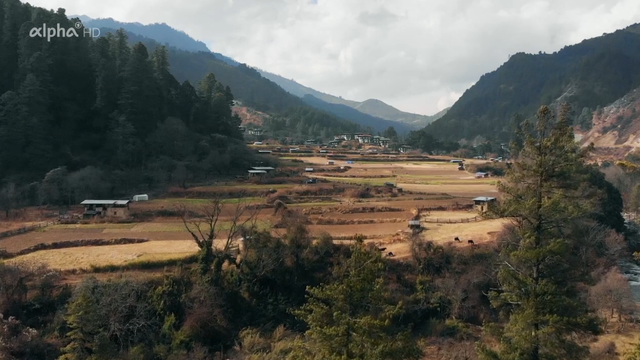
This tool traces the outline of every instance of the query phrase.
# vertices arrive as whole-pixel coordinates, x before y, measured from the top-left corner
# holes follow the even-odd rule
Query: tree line
[[[3,145],[0,154],[0,170],[2,185],[24,194],[34,191],[27,184],[46,183],[47,177],[59,177],[62,172],[70,175],[67,183],[84,182],[83,194],[123,196],[136,188],[151,189],[167,184],[175,184],[185,177],[193,181],[202,181],[216,174],[245,170],[255,159],[243,144],[239,118],[231,112],[234,97],[229,86],[224,85],[210,72],[193,84],[189,81],[178,82],[171,72],[168,49],[161,46],[150,51],[141,43],[130,44],[124,30],[92,40],[80,30],[80,37],[41,38],[28,36],[31,29],[46,24],[50,27],[74,28],[75,19],[69,21],[63,9],[52,12],[13,0],[1,0],[0,5],[0,141]],[[21,199],[34,206],[38,202],[26,195]]]

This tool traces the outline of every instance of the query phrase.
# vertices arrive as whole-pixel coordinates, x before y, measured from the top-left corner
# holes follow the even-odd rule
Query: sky
[[[408,112],[430,115],[451,105],[484,74],[495,70],[517,52],[536,53],[540,51],[550,53],[572,44],[640,22],[640,0],[566,0],[544,1],[500,0],[165,0],[120,0],[100,1],[78,0],[29,0],[30,4],[51,9],[65,8],[68,15],[86,15],[93,18],[112,18],[123,22],[166,23],[206,43],[210,49],[252,66],[280,75],[322,92],[357,101],[375,98]]]

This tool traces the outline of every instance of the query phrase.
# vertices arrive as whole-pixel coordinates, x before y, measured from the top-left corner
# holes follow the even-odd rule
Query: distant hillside
[[[565,47],[561,50],[552,54],[533,54],[517,53],[498,69],[481,77],[477,83],[467,90],[444,116],[427,127],[426,131],[437,137],[450,140],[471,139],[479,135],[500,140],[508,140],[512,134],[511,124],[514,114],[518,113],[526,117],[533,116],[541,105],[564,101],[570,103],[578,115],[586,108],[590,111],[609,105],[640,85],[640,25],[636,24],[623,30],[584,41],[579,44]]]
[[[301,139],[312,137],[330,138],[336,133],[344,132],[373,131],[371,127],[359,125],[324,111],[312,108],[306,104],[299,98],[287,92],[276,84],[264,78],[255,70],[243,64],[232,66],[224,62],[209,52],[189,52],[170,47],[168,52],[171,74],[180,82],[188,81],[195,85],[201,79],[209,73],[213,73],[218,81],[230,88],[235,98],[241,101],[246,106],[258,111],[265,112],[278,117],[272,120],[285,119],[288,125],[279,130],[280,136],[294,136]],[[126,32],[130,43],[142,42],[148,49],[151,54],[160,44],[152,39],[130,32]],[[110,33],[114,34],[117,30],[106,28],[101,28],[101,36],[106,36]]]
[[[415,128],[420,128],[425,126],[440,118],[446,113],[448,108],[434,115],[430,116],[421,115],[404,112],[393,107],[377,99],[371,99],[361,102],[348,100],[318,91],[300,84],[294,81],[272,73],[262,70],[258,70],[264,77],[276,83],[290,93],[300,97],[307,95],[311,95],[327,103],[345,105],[357,110],[362,113],[387,120],[396,121],[408,124]]]
[[[589,131],[582,135],[581,141],[584,146],[593,142],[597,149],[596,154],[614,159],[621,159],[631,151],[640,147],[640,87],[633,90],[620,99],[605,108],[596,110],[593,116],[592,127]]]
[[[390,127],[394,127],[394,128],[398,134],[406,134],[414,128],[404,123],[392,121],[372,116],[359,111],[345,105],[328,103],[308,94],[301,98],[306,103],[311,106],[331,113],[342,118],[348,119],[364,126],[371,126],[375,131],[382,132]]]
[[[193,52],[211,52],[204,42],[196,40],[186,33],[182,31],[175,29],[164,23],[160,24],[158,23],[146,25],[138,23],[127,23],[117,21],[111,18],[101,19],[93,19],[83,15],[79,17],[85,26],[101,28],[119,29],[122,28],[131,33],[143,36],[154,40],[161,44],[175,47],[178,49]],[[235,66],[240,64],[232,59],[221,54],[213,52],[214,55],[224,62]]]

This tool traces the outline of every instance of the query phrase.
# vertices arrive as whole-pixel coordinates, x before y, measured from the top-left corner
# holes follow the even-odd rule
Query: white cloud
[[[108,2],[91,2],[84,0],[30,0],[34,6],[67,8],[67,14],[85,14],[92,17],[112,17],[121,21],[135,21],[143,23],[164,22],[206,42],[211,49],[252,65],[284,76],[321,91],[357,100],[377,98],[407,111],[431,114],[449,105],[483,74],[494,70],[516,52],[552,52],[571,44],[640,22],[640,0],[559,0],[555,1],[495,0],[339,0],[192,0],[179,2],[168,0],[112,0]]]

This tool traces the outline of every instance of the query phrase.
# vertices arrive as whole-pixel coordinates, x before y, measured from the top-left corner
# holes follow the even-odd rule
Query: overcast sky
[[[640,21],[640,0],[567,0],[545,1],[495,0],[185,0],[119,0],[101,1],[79,0],[32,0],[31,4],[51,9],[66,8],[68,15],[83,14],[93,18],[110,17],[120,21],[147,23],[164,22],[206,43],[210,49],[251,65],[283,76],[320,91],[359,101],[371,98],[380,99],[402,110],[423,114],[432,114],[450,105],[483,74],[494,70],[516,52],[554,52],[566,45],[614,31]]]

